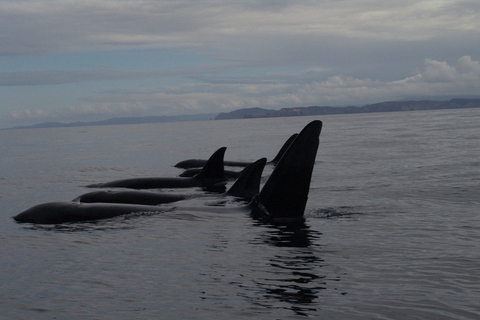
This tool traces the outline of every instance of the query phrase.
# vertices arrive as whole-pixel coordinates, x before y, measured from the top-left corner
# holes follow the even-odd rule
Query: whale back
[[[132,204],[106,203],[89,203],[67,202],[51,202],[37,205],[13,217],[15,221],[24,223],[53,224],[58,224],[71,222],[92,221],[102,219],[112,218],[118,216],[132,213],[149,212],[149,213],[166,211],[159,206],[155,206]]]

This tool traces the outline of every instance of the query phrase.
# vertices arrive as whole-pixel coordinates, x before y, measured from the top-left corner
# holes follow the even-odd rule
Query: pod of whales
[[[220,211],[228,211],[249,212],[253,217],[275,223],[289,223],[302,222],[308,196],[313,169],[319,143],[319,137],[322,127],[322,121],[316,120],[309,123],[298,135],[285,152],[276,166],[260,192],[246,205],[235,207],[214,207],[208,206],[196,208],[190,210],[215,212]],[[176,208],[166,208],[159,205],[150,205],[126,203],[106,203],[102,202],[86,203],[70,201],[72,202],[54,202],[37,205],[13,217],[18,222],[23,222],[43,224],[57,224],[69,222],[87,221],[110,218],[121,215],[134,213],[161,212],[175,210]],[[222,153],[222,161],[225,148],[217,150]]]

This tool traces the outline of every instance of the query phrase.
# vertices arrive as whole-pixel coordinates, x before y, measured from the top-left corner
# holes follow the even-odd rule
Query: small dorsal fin
[[[262,158],[246,167],[242,172],[240,176],[226,193],[228,195],[242,198],[249,201],[256,195],[259,193],[261,176],[266,163],[266,158]]]
[[[322,127],[322,121],[316,120],[311,122],[299,133],[277,165],[258,196],[252,201],[251,206],[255,214],[259,213],[263,216],[278,221],[295,221],[302,220],[308,197],[311,179],[319,142],[319,137]]]
[[[288,148],[294,140],[298,135],[297,133],[296,133],[291,136],[287,140],[281,148],[273,160],[270,161],[270,163],[275,164],[277,164]]]
[[[203,181],[207,181],[211,179],[213,180],[217,180],[221,179],[225,181],[226,179],[224,169],[224,155],[227,147],[222,147],[213,153],[213,154],[208,160],[207,162],[200,172],[193,177],[199,179]]]

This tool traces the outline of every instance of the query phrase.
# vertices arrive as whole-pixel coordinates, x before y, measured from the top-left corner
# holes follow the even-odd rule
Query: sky
[[[275,109],[290,107],[363,105],[385,101],[430,99],[441,100],[453,97],[480,97],[480,1],[411,0],[330,0],[316,1],[248,0],[238,1],[220,0],[196,1],[180,0],[169,1],[159,0],[0,0],[0,128],[54,121],[64,122],[101,120],[124,116],[173,115],[228,112],[236,109],[257,107]]]

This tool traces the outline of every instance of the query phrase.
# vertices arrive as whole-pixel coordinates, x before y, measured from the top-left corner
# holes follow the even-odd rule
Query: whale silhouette
[[[169,203],[192,198],[201,197],[203,194],[177,194],[168,192],[156,192],[136,190],[118,191],[109,190],[107,191],[97,191],[91,192],[81,195],[73,200],[74,202],[91,203],[124,203],[131,204],[154,205]],[[219,195],[223,196],[228,195],[244,200],[249,201],[259,193],[261,176],[266,162],[266,158],[262,158],[251,164],[244,169],[241,175],[229,189],[228,191]]]
[[[101,183],[88,185],[85,187],[94,188],[118,188],[141,189],[175,188],[198,187],[212,187],[224,185],[227,183],[227,178],[225,177],[223,160],[226,147],[222,147],[217,150],[209,159],[201,171],[193,177],[158,177],[136,178],[118,180],[105,183]]]
[[[200,171],[200,169],[193,169],[196,168],[201,168],[206,164],[207,160],[201,159],[189,159],[187,160],[183,160],[173,166],[177,168],[188,169],[183,174],[182,172],[181,176],[186,177],[192,176]],[[267,163],[276,165],[298,134],[296,133],[291,136],[287,140],[283,145],[277,154],[274,159]],[[224,166],[244,167],[248,166],[251,162],[239,161],[224,161]],[[229,175],[233,176],[236,174],[233,172],[229,172]]]
[[[277,165],[258,195],[255,196],[249,204],[232,208],[207,206],[193,209],[184,208],[180,210],[188,210],[216,212],[221,212],[234,210],[240,212],[249,212],[255,218],[278,224],[290,224],[304,221],[304,213],[308,197],[311,179],[319,142],[319,137],[322,127],[322,121],[316,120],[311,122],[299,133]],[[152,213],[175,210],[176,208],[167,208],[159,206],[132,204],[59,202],[54,202],[37,205],[13,217],[14,221],[44,224],[57,224],[62,223],[95,220],[109,218],[125,214],[148,212]]]

